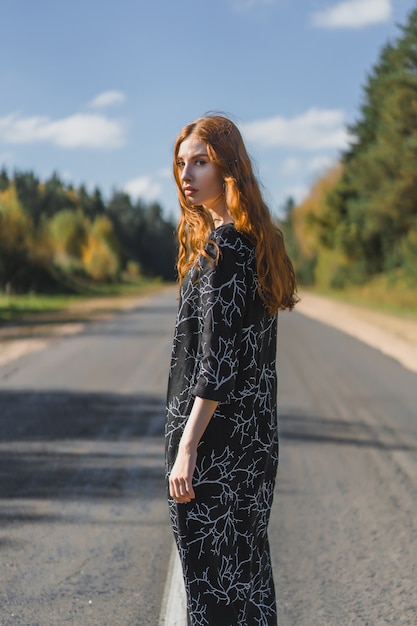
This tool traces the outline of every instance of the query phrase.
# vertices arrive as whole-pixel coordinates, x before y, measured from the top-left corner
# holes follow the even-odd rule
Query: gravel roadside
[[[340,302],[324,297],[312,294],[301,294],[301,300],[295,309],[300,313],[334,327],[360,340],[390,356],[400,362],[403,366],[417,373],[417,319],[408,318],[379,312],[368,308]]]

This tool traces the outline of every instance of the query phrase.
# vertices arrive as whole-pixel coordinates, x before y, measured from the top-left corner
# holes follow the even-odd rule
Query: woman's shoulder
[[[220,279],[228,280],[233,275],[237,273],[243,274],[254,270],[255,248],[248,238],[237,230],[233,224],[226,224],[218,227],[210,233],[205,250],[205,254],[200,256],[199,261],[200,270],[210,276],[216,275]]]
[[[241,254],[247,255],[253,251],[254,246],[246,236],[238,231],[233,223],[227,223],[216,228],[210,235],[209,240],[215,243],[220,249],[227,248],[235,251]]]

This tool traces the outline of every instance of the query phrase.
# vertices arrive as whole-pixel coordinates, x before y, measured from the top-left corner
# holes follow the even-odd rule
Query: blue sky
[[[241,129],[272,210],[277,213],[289,194],[299,200],[347,144],[346,125],[356,120],[362,98],[362,88],[385,43],[396,38],[410,11],[417,6],[416,0],[176,0],[73,0],[64,3],[51,0],[3,0],[0,50],[0,162],[10,171],[31,169],[43,180],[55,170],[69,183],[99,187],[107,198],[114,189],[126,190],[134,197],[160,201],[167,215],[177,216],[177,199],[171,172],[172,146],[181,127],[208,111],[219,111],[230,115]]]

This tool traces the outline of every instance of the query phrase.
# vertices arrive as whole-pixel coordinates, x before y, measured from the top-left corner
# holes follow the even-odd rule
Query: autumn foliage
[[[4,168],[0,173],[0,290],[10,293],[72,291],[87,283],[136,280],[143,275],[174,279],[175,255],[174,224],[164,219],[159,204],[147,205],[140,201],[133,204],[129,196],[116,191],[106,204],[97,189],[90,195],[83,186],[77,189],[63,183],[56,174],[44,182],[40,182],[32,172],[17,172],[10,178]]]

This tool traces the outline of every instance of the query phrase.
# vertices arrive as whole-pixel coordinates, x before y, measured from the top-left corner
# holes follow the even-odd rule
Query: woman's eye
[[[177,161],[176,165],[177,165],[178,168],[183,168],[184,166],[184,162],[182,161]]]
[[[200,159],[196,161],[196,165],[203,165],[207,162],[204,160]]]

